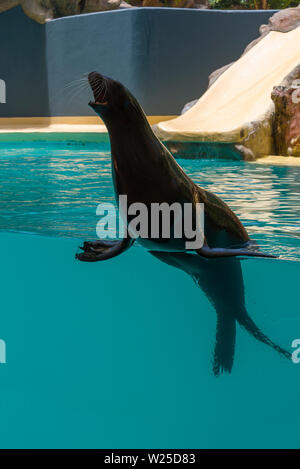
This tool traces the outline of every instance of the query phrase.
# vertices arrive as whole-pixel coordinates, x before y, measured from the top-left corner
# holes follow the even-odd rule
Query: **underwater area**
[[[295,448],[299,446],[297,392],[300,381],[300,365],[288,360],[238,326],[232,373],[213,375],[213,353],[216,334],[216,312],[205,294],[187,273],[157,259],[137,244],[120,256],[104,262],[82,264],[74,259],[83,240],[96,239],[97,204],[114,200],[110,166],[110,147],[104,142],[0,142],[0,239],[2,243],[2,312],[0,320],[0,338],[6,341],[8,367],[3,367],[0,379],[1,390],[0,411],[0,446],[7,448],[48,448],[83,448]],[[241,260],[247,310],[252,319],[267,336],[290,352],[292,341],[300,337],[300,313],[298,305],[298,288],[300,252],[300,166],[224,160],[179,160],[179,163],[194,182],[220,196],[238,215],[251,236],[265,252],[277,255],[279,259],[249,258]],[[230,292],[234,306],[235,284]]]

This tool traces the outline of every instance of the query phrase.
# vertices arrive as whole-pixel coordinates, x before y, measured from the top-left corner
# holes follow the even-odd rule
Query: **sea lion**
[[[205,293],[216,309],[218,317],[218,326],[214,370],[216,375],[222,370],[230,371],[232,366],[235,337],[235,324],[236,320],[250,332],[257,339],[269,345],[290,359],[290,354],[275,344],[262,333],[249,317],[244,305],[244,289],[242,273],[239,261],[235,256],[275,257],[259,251],[256,244],[252,243],[246,230],[241,222],[228,206],[219,197],[195,184],[185,173],[170,153],[154,134],[141,107],[133,95],[120,83],[93,71],[87,76],[94,95],[94,101],[88,103],[103,120],[109,132],[111,148],[113,182],[116,196],[124,195],[128,196],[128,204],[139,202],[149,206],[153,203],[190,203],[195,209],[193,214],[196,218],[196,203],[204,204],[204,244],[192,254],[186,253],[185,239],[179,240],[171,236],[167,239],[139,237],[138,242],[148,249],[157,258],[190,274]],[[77,259],[88,262],[93,262],[111,258],[123,252],[133,244],[135,240],[129,233],[121,241],[110,241],[102,240],[84,243],[81,253],[76,255]]]
[[[91,72],[88,77],[96,101],[88,103],[103,120],[109,132],[111,146],[112,166],[112,174],[116,196],[127,195],[129,205],[137,202],[141,202],[148,206],[152,203],[162,203],[166,202],[170,205],[176,202],[193,204],[204,203],[205,231],[204,245],[196,251],[201,256],[211,258],[241,256],[274,257],[258,250],[257,245],[252,243],[246,230],[239,219],[221,199],[212,193],[196,185],[185,173],[167,149],[154,134],[140,105],[131,93],[121,83],[103,76],[96,72]],[[84,253],[78,255],[78,259],[85,261],[98,261],[115,256],[131,245],[133,241],[128,239],[113,243],[98,241],[91,244],[85,242]],[[171,238],[167,240],[147,238],[139,238],[140,243],[151,250],[186,251],[184,238],[180,248],[178,241]]]

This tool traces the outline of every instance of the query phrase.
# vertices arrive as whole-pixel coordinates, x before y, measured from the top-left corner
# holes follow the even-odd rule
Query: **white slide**
[[[224,72],[202,96],[195,105],[184,114],[176,118],[157,124],[157,134],[163,141],[186,142],[215,142],[244,143],[252,139],[251,135],[256,130],[263,131],[265,140],[270,140],[270,130],[268,123],[268,117],[273,109],[271,94],[273,87],[281,84],[284,78],[300,64],[300,26],[291,31],[284,33],[276,31],[271,31],[247,52],[243,55]],[[262,152],[270,151],[271,143],[267,142],[262,143]],[[258,134],[257,139],[263,136]]]

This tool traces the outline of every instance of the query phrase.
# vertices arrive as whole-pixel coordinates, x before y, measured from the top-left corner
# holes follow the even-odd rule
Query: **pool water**
[[[101,202],[113,202],[114,198],[110,168],[110,152],[109,145],[104,143],[25,142],[0,143],[0,185],[1,189],[0,212],[0,230],[28,232],[52,236],[78,238],[96,238],[95,228],[99,219],[96,215],[96,207]],[[220,196],[239,216],[250,234],[265,251],[291,259],[300,259],[300,167],[284,166],[269,166],[239,161],[211,160],[185,160],[177,160],[194,182]]]
[[[135,246],[120,256],[102,263],[80,263],[73,258],[82,239],[95,238],[96,206],[100,202],[113,200],[108,146],[104,144],[47,142],[0,143],[0,241],[2,245],[2,312],[0,320],[0,339],[6,340],[7,364],[0,364],[0,448],[299,448],[298,426],[299,410],[297,392],[300,381],[300,366],[286,360],[238,326],[234,365],[231,373],[215,377],[211,369],[216,331],[216,312],[204,293],[187,273],[158,260],[141,248]],[[281,259],[245,259],[241,260],[248,313],[264,333],[291,352],[291,342],[300,336],[300,316],[298,304],[299,262],[299,196],[300,168],[225,161],[178,160],[194,181],[220,195],[236,211],[251,234],[266,251],[281,254]]]

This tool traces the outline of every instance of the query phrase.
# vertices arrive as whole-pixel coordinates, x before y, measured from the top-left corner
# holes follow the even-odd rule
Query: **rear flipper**
[[[276,256],[258,251],[254,251],[249,249],[241,248],[243,249],[237,249],[215,248],[211,248],[205,244],[204,246],[196,251],[200,255],[206,258],[222,258],[227,257],[244,256],[265,257],[272,258],[276,258]]]
[[[252,319],[251,319],[245,310],[244,313],[240,315],[236,315],[236,319],[243,328],[259,341],[271,347],[279,353],[290,360],[292,356],[290,352],[287,351],[275,343],[264,334],[256,325]]]
[[[75,258],[81,261],[90,262],[95,262],[109,259],[114,257],[126,251],[133,244],[134,240],[128,236],[120,241],[105,241],[85,242],[82,248],[84,252],[75,255]]]
[[[236,321],[254,337],[259,341],[269,346],[288,359],[291,360],[291,353],[282,348],[270,339],[262,332],[248,315],[245,309],[243,314],[232,317],[225,314],[219,313],[217,319],[216,345],[215,346],[213,366],[213,371],[215,376],[219,376],[222,372],[226,372],[230,373],[232,369],[234,359],[236,332]]]
[[[216,341],[214,355],[213,367],[213,371],[215,376],[219,376],[223,371],[230,373],[232,369],[234,358],[235,349],[236,333],[236,323],[235,318],[229,316],[229,317],[225,314],[217,314],[217,322]]]

